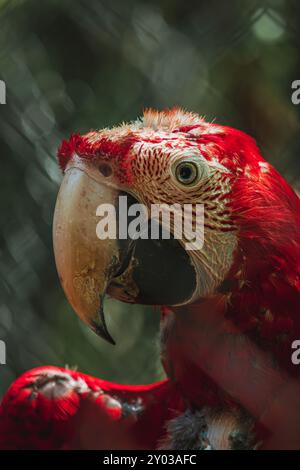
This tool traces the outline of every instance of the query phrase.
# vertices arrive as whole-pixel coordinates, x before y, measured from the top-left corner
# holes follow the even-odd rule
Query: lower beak
[[[115,298],[126,302],[155,305],[180,305],[190,300],[195,290],[196,278],[194,266],[186,252],[177,240],[125,239],[120,240],[112,238],[99,239],[96,230],[99,219],[95,212],[100,204],[109,204],[115,208],[117,214],[120,194],[119,190],[98,182],[81,169],[73,167],[66,171],[58,196],[54,216],[53,235],[55,259],[61,283],[70,304],[81,319],[88,324],[100,336],[114,345],[114,341],[107,330],[103,310],[103,300],[106,293]],[[137,202],[132,196],[127,195],[132,204]],[[118,221],[114,219],[115,224],[119,233]]]

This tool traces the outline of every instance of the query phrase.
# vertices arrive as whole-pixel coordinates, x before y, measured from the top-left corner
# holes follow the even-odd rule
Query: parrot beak
[[[81,319],[92,327],[97,334],[113,344],[115,344],[106,327],[103,311],[103,301],[110,277],[119,266],[120,251],[116,240],[99,240],[96,234],[97,219],[96,210],[100,203],[108,203],[115,204],[119,192],[97,182],[86,173],[80,169],[73,167],[66,171],[58,196],[54,215],[53,232],[54,250],[56,263],[61,283],[70,304]]]
[[[83,168],[73,166],[66,170],[58,196],[54,215],[53,234],[55,259],[61,283],[69,302],[79,317],[93,329],[97,334],[111,343],[115,344],[107,329],[103,309],[103,301],[106,294],[124,302],[154,305],[180,305],[190,300],[196,288],[196,274],[191,259],[177,240],[171,238],[166,240],[136,239],[99,239],[95,231],[100,217],[96,215],[97,207],[102,204],[109,204],[118,210],[119,198],[123,193],[119,190],[95,179]],[[129,204],[135,204],[137,200],[127,193]],[[120,230],[117,225],[117,235]]]

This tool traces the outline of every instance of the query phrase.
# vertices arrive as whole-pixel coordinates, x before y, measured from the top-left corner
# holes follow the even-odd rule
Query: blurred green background
[[[116,348],[105,344],[77,319],[64,297],[55,268],[52,246],[52,220],[56,196],[62,176],[56,162],[56,151],[60,141],[74,131],[81,133],[136,118],[145,107],[163,108],[178,105],[225,124],[245,130],[256,138],[265,156],[296,186],[300,180],[299,106],[291,103],[291,83],[300,77],[300,4],[296,0],[252,1],[162,1],[120,0],[60,1],[0,0],[0,78],[7,83],[7,105],[0,105],[0,221],[0,338],[7,344],[7,366],[0,366],[0,396],[13,379],[27,369],[44,364],[77,366],[81,371],[115,381],[133,383],[151,382],[164,376],[159,363],[158,340],[159,314],[155,309],[129,306],[113,301],[108,302],[110,329],[117,342]]]

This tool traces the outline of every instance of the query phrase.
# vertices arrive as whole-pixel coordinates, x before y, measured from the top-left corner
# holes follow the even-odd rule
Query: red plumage
[[[209,420],[214,421],[217,411],[225,416],[247,416],[241,422],[250,420],[255,442],[263,441],[262,448],[300,447],[300,411],[299,368],[291,362],[291,343],[300,336],[300,200],[292,189],[276,170],[263,159],[253,139],[242,132],[231,128],[206,123],[196,115],[186,114],[176,109],[161,113],[147,112],[144,118],[144,124],[138,123],[113,129],[90,133],[83,137],[75,135],[61,145],[58,156],[61,167],[64,171],[76,153],[83,162],[94,164],[100,161],[112,161],[121,187],[132,188],[138,182],[147,197],[147,182],[157,179],[160,170],[178,149],[195,152],[206,160],[207,164],[222,169],[220,179],[205,182],[205,191],[197,191],[209,202],[212,213],[206,221],[206,228],[211,231],[220,220],[219,233],[230,234],[238,240],[233,251],[231,264],[222,281],[214,291],[185,306],[164,308],[162,318],[162,360],[170,381],[146,387],[132,387],[118,386],[71,371],[65,371],[73,380],[82,378],[88,388],[88,392],[71,391],[61,397],[45,398],[42,392],[32,392],[32,383],[36,382],[35,371],[26,374],[13,385],[2,402],[0,414],[0,441],[3,446],[53,448],[73,446],[74,440],[74,428],[69,426],[80,412],[82,401],[90,400],[105,417],[97,420],[99,427],[118,422],[119,436],[113,444],[122,448],[122,440],[128,431],[126,418],[120,414],[123,401],[142,400],[142,412],[131,411],[136,423],[129,425],[134,440],[124,446],[154,448],[165,435],[165,424],[178,413],[184,413],[186,407],[198,410],[205,409]],[[115,398],[119,405],[111,409],[102,399],[107,395]],[[151,172],[158,161],[164,162],[155,168],[155,179]],[[26,419],[26,426],[20,424],[20,416]],[[45,426],[49,436],[42,438]],[[95,399],[100,388],[105,392]],[[90,420],[80,416],[88,425]]]
[[[49,366],[34,369],[26,373],[14,382],[3,399],[0,408],[0,449],[92,449],[106,449],[155,448],[157,444],[165,435],[165,422],[184,409],[184,405],[176,389],[167,381],[144,386],[130,386],[114,384],[76,371]]]

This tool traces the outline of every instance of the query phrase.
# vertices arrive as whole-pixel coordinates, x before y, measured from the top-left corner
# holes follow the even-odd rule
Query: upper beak
[[[130,239],[124,240],[106,238],[102,240],[97,237],[96,228],[99,221],[96,211],[99,204],[111,204],[118,210],[119,196],[121,191],[93,179],[83,168],[71,167],[65,173],[58,196],[54,215],[53,234],[55,259],[62,286],[70,303],[75,311],[83,321],[90,325],[95,332],[113,344],[115,344],[106,327],[103,309],[103,300],[106,293],[113,297],[127,302],[157,305],[178,305],[190,300],[195,290],[196,280],[195,270],[190,258],[176,239],[164,240],[139,239],[134,241]],[[129,202],[136,203],[132,196],[127,195]]]
[[[54,215],[53,234],[55,259],[62,286],[71,305],[81,319],[87,323],[100,335],[112,343],[114,342],[107,330],[103,313],[103,299],[110,279],[119,267],[120,259],[120,251],[116,240],[101,240],[97,237],[96,230],[98,219],[96,215],[96,210],[100,203],[110,203],[115,205],[118,192],[97,182],[80,169],[71,167],[64,176],[58,196]]]

